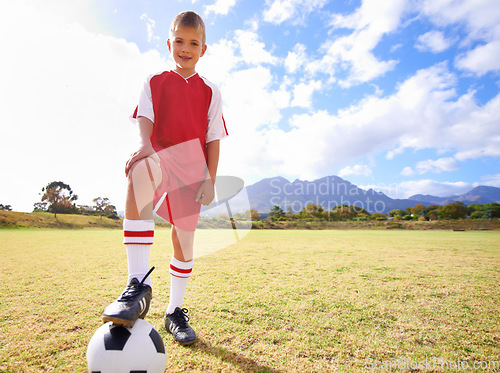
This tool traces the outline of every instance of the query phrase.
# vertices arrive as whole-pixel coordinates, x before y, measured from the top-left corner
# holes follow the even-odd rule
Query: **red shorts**
[[[195,201],[196,194],[206,176],[207,171],[206,160],[199,141],[194,140],[170,147],[157,152],[160,159],[160,165],[162,172],[162,181],[156,190],[153,201],[153,206],[155,206],[155,212],[161,217],[180,229],[190,231],[195,231],[201,207],[201,203]]]

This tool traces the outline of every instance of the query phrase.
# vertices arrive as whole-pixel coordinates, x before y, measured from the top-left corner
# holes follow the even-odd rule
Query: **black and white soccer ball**
[[[138,318],[133,327],[129,328],[115,325],[110,322],[104,324],[95,332],[90,341],[87,350],[87,365],[89,373],[131,373],[135,372],[150,373],[164,373],[166,366],[166,356],[165,347],[162,338],[155,328],[146,321]]]

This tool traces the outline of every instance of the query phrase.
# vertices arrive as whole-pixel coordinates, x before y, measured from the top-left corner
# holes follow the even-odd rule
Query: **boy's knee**
[[[135,162],[131,167],[128,176],[129,182],[133,182],[138,178],[143,179],[147,177],[156,185],[160,185],[162,178],[162,173],[159,165],[154,159],[150,157],[146,157]]]

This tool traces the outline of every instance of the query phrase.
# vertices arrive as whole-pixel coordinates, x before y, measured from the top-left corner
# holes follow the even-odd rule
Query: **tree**
[[[6,205],[0,204],[0,210],[8,211],[12,211],[12,209],[11,205]]]
[[[251,220],[254,221],[260,221],[260,215],[257,210],[251,209],[250,212]]]
[[[34,204],[34,207],[33,212],[46,212],[47,210],[47,202],[38,202]]]
[[[291,207],[288,207],[287,212],[285,214],[286,219],[289,220],[293,220],[295,216],[295,215]]]
[[[305,218],[326,219],[328,216],[328,212],[325,211],[321,205],[311,204],[306,205],[308,206],[303,207],[303,209],[299,214],[303,218]]]
[[[76,211],[74,203],[78,198],[78,196],[73,194],[73,192],[68,184],[66,184],[60,181],[56,182],[49,183],[46,187],[42,188],[43,195],[42,196],[41,203],[37,205],[42,206],[46,206],[46,211],[53,212],[56,219],[57,217],[57,213],[72,213]],[[46,205],[43,205],[45,201]],[[37,204],[35,204],[36,209]]]
[[[500,218],[500,204],[496,203],[490,203],[486,204],[479,205],[477,204],[473,204],[467,207],[467,214],[473,219],[483,219],[496,218]]]
[[[350,220],[354,219],[357,215],[359,213],[365,213],[368,215],[365,209],[359,209],[361,208],[351,205],[342,205],[336,207],[332,209],[332,214],[333,220],[341,220],[343,221]]]
[[[385,214],[377,212],[375,212],[371,215],[371,219],[373,220],[377,220],[381,221],[383,220],[387,220],[387,216]]]
[[[405,211],[401,209],[394,209],[390,211],[389,210],[388,216],[391,217],[395,218],[395,220],[399,220],[405,215],[406,215]]]
[[[429,220],[434,221],[432,220],[437,220],[440,218],[442,211],[442,206],[438,205],[430,205],[427,209],[428,212],[427,213]]]
[[[285,214],[281,207],[277,205],[275,205],[270,211],[269,215],[272,220],[282,220]]]
[[[95,205],[94,210],[100,215],[101,221],[103,215],[113,218],[117,215],[116,212],[116,207],[111,204],[108,198],[107,198],[98,197],[93,199],[93,201]]]
[[[426,218],[426,207],[422,204],[416,204],[414,207],[410,208],[411,214],[412,215],[414,220],[419,220],[420,217],[422,217]]]
[[[442,210],[442,216],[447,219],[462,219],[466,217],[467,213],[467,208],[463,202],[456,202],[445,205]]]
[[[486,203],[487,216],[490,218],[500,218],[500,204],[496,203],[488,203],[487,205]]]

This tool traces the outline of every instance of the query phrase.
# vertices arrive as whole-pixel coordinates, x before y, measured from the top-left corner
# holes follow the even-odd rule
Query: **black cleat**
[[[102,315],[103,322],[111,322],[115,324],[130,327],[132,327],[138,318],[144,319],[149,309],[151,298],[152,300],[152,290],[150,286],[143,283],[146,278],[147,278],[154,268],[153,266],[140,283],[137,278],[133,278],[123,292],[120,297],[108,306],[107,306]]]
[[[195,332],[188,323],[189,319],[187,315],[188,311],[186,308],[180,308],[178,306],[172,314],[165,315],[165,326],[166,330],[174,336],[174,339],[182,345],[188,345],[193,344],[196,340],[196,336]]]

